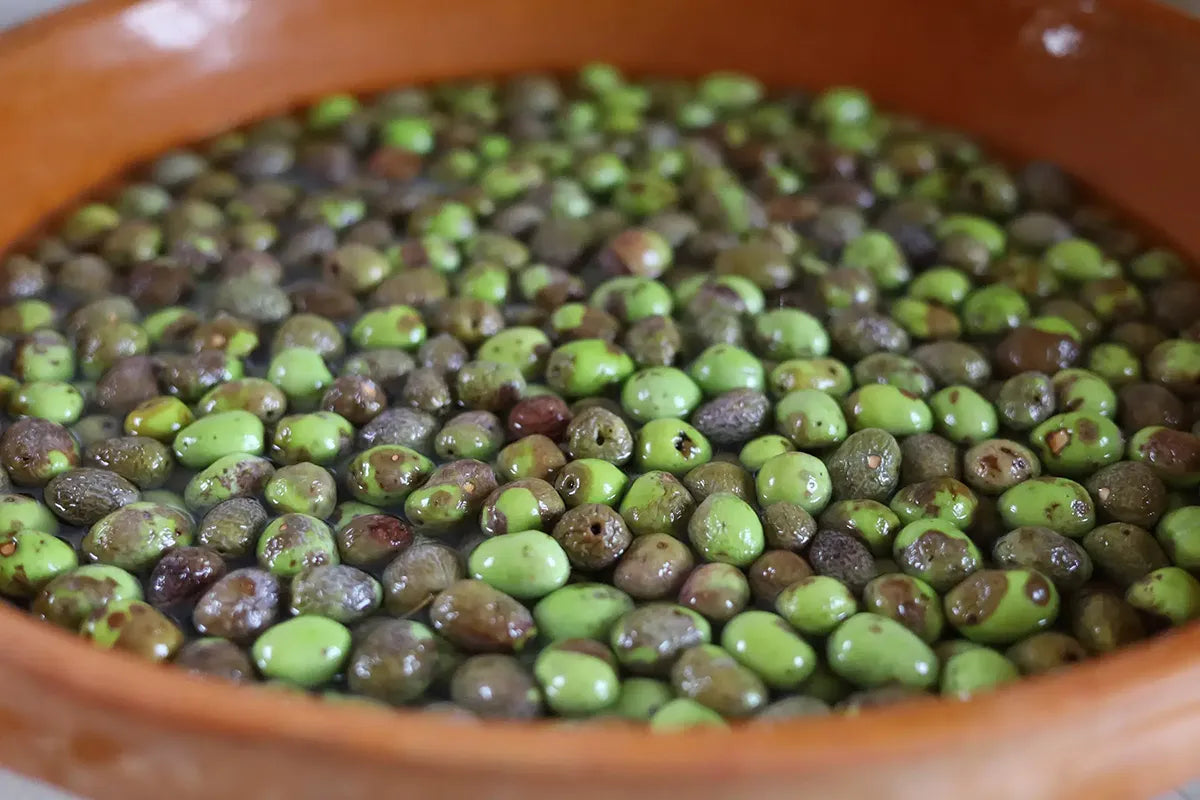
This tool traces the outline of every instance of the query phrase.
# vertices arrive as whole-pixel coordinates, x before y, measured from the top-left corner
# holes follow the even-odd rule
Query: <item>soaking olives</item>
[[[920,696],[966,697],[1087,659],[1200,617],[1200,342],[1200,286],[1184,256],[1140,241],[1115,214],[1079,199],[1068,176],[1048,164],[1009,168],[962,135],[880,109],[858,88],[776,93],[751,76],[722,71],[692,81],[633,78],[606,64],[587,64],[572,77],[530,75],[319,98],[313,105],[157,158],[134,182],[68,211],[46,238],[0,262],[0,598],[90,643],[214,677],[482,718],[638,719],[655,730],[867,710]]]

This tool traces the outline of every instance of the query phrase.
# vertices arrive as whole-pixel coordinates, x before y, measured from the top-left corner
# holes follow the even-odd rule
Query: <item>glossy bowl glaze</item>
[[[1200,257],[1200,24],[1160,6],[1134,0],[920,0],[754,0],[733,4],[710,0],[197,0],[98,0],[0,36],[0,244],[31,236],[41,220],[143,157],[329,92],[471,74],[571,67],[591,58],[610,59],[632,71],[695,74],[716,68],[744,69],[778,85],[862,84],[884,105],[967,129],[1014,156],[1055,159],[1190,256]],[[0,763],[95,798],[256,798],[594,798],[607,797],[754,798],[1145,798],[1200,773],[1200,627],[1192,627],[1060,674],[1029,681],[968,703],[923,702],[851,718],[833,717],[778,726],[660,736],[617,724],[471,724],[218,685],[91,647],[7,607],[0,609]]]

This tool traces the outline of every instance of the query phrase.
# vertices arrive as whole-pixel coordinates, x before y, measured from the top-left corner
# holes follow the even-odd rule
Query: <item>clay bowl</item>
[[[384,0],[98,0],[0,37],[0,244],[28,236],[47,215],[142,157],[337,89],[374,89],[398,82],[534,68],[568,68],[590,58],[608,58],[631,70],[695,74],[717,67],[745,69],[777,85],[865,85],[881,103],[967,129],[1017,156],[1051,158],[1086,178],[1097,193],[1137,212],[1151,233],[1200,258],[1196,205],[1200,190],[1200,25],[1158,5],[1128,0],[897,3],[893,0],[754,0],[732,5],[713,0],[506,0],[444,0],[438,4]],[[478,724],[329,704],[270,692],[217,685],[90,647],[6,607],[0,611],[0,762],[94,798],[356,798],[361,797],[584,798],[674,795],[687,798],[896,797],[1148,797],[1199,774],[1195,745],[1200,729],[1200,627],[1193,627],[1055,676],[1030,681],[969,703],[926,702],[864,715],[714,733],[655,736],[619,725]]]

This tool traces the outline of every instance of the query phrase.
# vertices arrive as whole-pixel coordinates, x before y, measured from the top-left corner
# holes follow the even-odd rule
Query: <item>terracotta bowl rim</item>
[[[1193,663],[1200,648],[1200,622],[1053,674],[1033,677],[969,701],[923,700],[853,716],[833,715],[772,724],[734,725],[730,731],[693,729],[681,734],[657,735],[636,724],[540,720],[530,722],[464,721],[437,714],[329,701],[208,680],[174,668],[154,665],[126,653],[100,650],[66,632],[5,604],[0,610],[1,659],[21,672],[56,684],[63,696],[167,730],[184,730],[246,742],[268,739],[386,764],[417,762],[434,768],[464,769],[464,752],[446,745],[469,730],[471,739],[489,745],[469,752],[470,768],[483,773],[597,774],[610,771],[609,761],[596,754],[620,753],[620,768],[640,775],[684,767],[695,776],[771,770],[781,774],[811,766],[862,766],[871,758],[892,760],[941,747],[961,747],[964,741],[1008,740],[1032,742],[1036,736],[1061,736],[1074,727],[1099,726],[1118,709],[1140,704],[1146,713],[1171,705],[1160,687],[1200,672]],[[0,56],[33,40],[57,32],[77,30],[136,4],[141,0],[92,0],[44,16],[0,34]],[[1145,25],[1188,28],[1200,48],[1200,23],[1176,9],[1145,0],[1104,0],[1108,10]],[[730,747],[738,747],[737,764],[727,762]],[[854,742],[852,747],[830,748],[833,741]],[[920,731],[920,736],[896,736],[901,730]]]
[[[621,752],[623,769],[652,773],[685,766],[692,772],[729,774],[730,765],[722,760],[731,747],[739,747],[738,770],[802,768],[809,762],[827,767],[833,762],[861,763],[864,757],[902,758],[908,753],[1003,738],[1053,735],[1069,728],[1101,725],[1112,709],[1136,703],[1148,710],[1166,700],[1153,688],[1184,674],[1200,648],[1200,625],[1172,631],[1052,674],[1029,677],[994,692],[964,701],[930,698],[850,716],[828,715],[772,724],[734,724],[729,730],[693,729],[683,733],[653,734],[640,723],[544,720],[521,722],[458,719],[430,712],[334,702],[254,685],[234,685],[193,675],[168,665],[156,665],[127,653],[96,649],[72,634],[11,607],[0,608],[0,632],[8,641],[2,659],[22,672],[50,678],[66,696],[152,724],[249,741],[268,738],[353,753],[354,758],[463,768],[462,752],[444,746],[469,729],[472,740],[489,740],[490,749],[473,751],[473,769],[509,773],[523,769],[579,774],[605,771],[595,753]],[[854,747],[835,751],[813,744],[852,740]],[[898,730],[920,731],[920,737],[897,739]],[[1048,708],[1055,710],[1049,725],[1044,717]]]

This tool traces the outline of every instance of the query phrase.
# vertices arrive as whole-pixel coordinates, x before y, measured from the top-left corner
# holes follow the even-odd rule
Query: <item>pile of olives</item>
[[[935,693],[959,699],[1090,658],[1200,617],[1200,282],[1182,257],[1150,242],[1049,163],[1010,167],[991,158],[966,136],[877,108],[856,88],[770,93],[752,77],[720,71],[697,81],[630,78],[602,63],[562,78],[538,75],[401,89],[366,98],[342,94],[153,160],[113,194],[73,209],[51,235],[0,262],[0,596],[96,645],[231,681],[477,717],[627,718],[663,730],[863,709]]]

